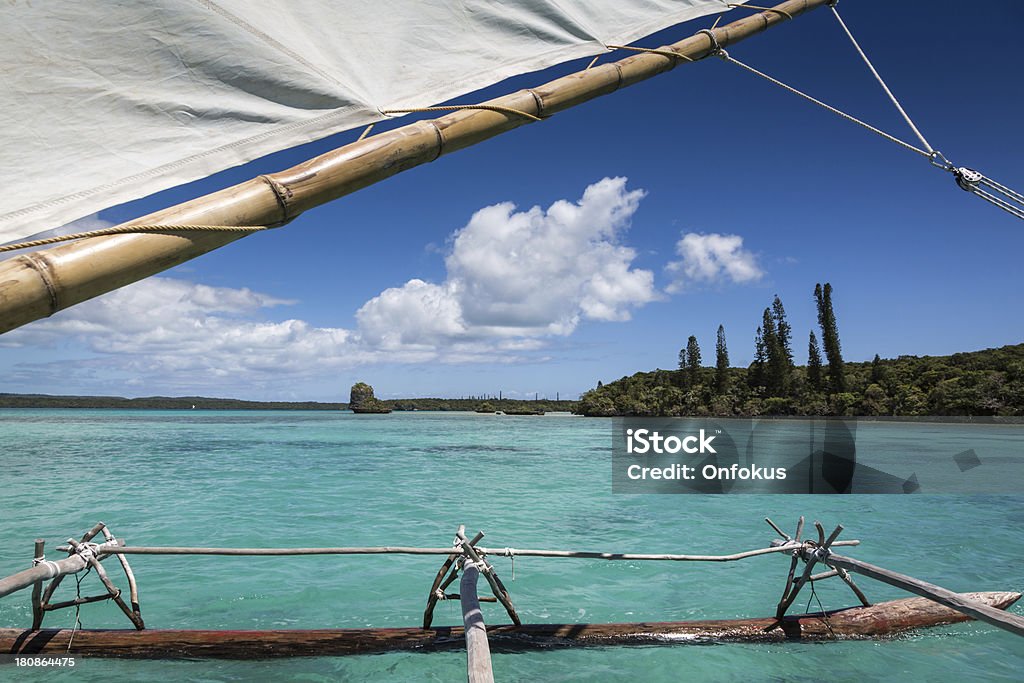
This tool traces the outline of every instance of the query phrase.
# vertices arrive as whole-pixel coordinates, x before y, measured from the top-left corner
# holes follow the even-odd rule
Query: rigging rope
[[[928,159],[932,165],[952,174],[960,188],[975,195],[1014,216],[1024,221],[1024,195],[993,180],[978,171],[965,167],[957,167],[929,143],[877,71],[836,9],[837,0],[833,0],[829,6],[838,22],[858,53],[895,107],[922,145],[923,149],[890,134],[826,103],[730,56],[719,44],[713,30],[704,29],[698,32],[708,36],[712,44],[712,49],[708,56],[716,56],[762,78],[879,136]]]
[[[836,9],[836,3],[832,2],[829,6],[837,21],[866,65],[908,125],[929,153],[935,153],[934,149],[919,130],[875,68],[856,40]]]
[[[0,245],[0,253],[77,240],[94,237],[124,234],[149,233],[199,232],[239,232],[250,233],[274,229],[275,226],[234,226],[212,225],[128,225],[100,229],[15,243]]]

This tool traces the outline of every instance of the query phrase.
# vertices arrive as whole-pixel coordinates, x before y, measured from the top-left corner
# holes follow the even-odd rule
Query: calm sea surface
[[[131,544],[221,546],[448,545],[458,524],[487,532],[487,546],[717,554],[764,546],[772,538],[765,515],[791,529],[799,515],[848,528],[844,536],[865,541],[849,554],[958,590],[1021,590],[1024,586],[1024,496],[811,496],[611,495],[610,421],[566,416],[504,417],[470,414],[415,413],[369,416],[322,412],[0,410],[0,576],[28,566],[34,537],[44,537],[50,549],[102,520]],[[250,558],[132,556],[147,626],[154,628],[313,628],[417,625],[440,558],[399,556]],[[729,645],[561,650],[494,655],[498,681],[708,681],[1021,680],[1024,674],[1024,640],[982,624],[932,629],[892,641],[825,644]],[[518,558],[514,578],[508,558],[494,559],[525,622],[673,620],[767,616],[778,599],[789,563],[777,555],[726,564],[681,564]],[[173,681],[177,680],[339,680],[464,681],[464,651],[250,662],[80,660],[74,671],[33,671],[2,665],[0,679]],[[27,591],[0,600],[0,625],[27,626],[31,620]],[[125,627],[128,623],[113,604],[83,606],[83,627]],[[852,597],[844,586],[823,582],[817,592],[826,607],[848,606]],[[859,429],[892,430],[894,439],[912,444],[914,428],[934,432],[936,426],[876,424]],[[975,440],[996,427],[948,425],[950,443]],[[898,591],[862,579],[861,584],[873,600],[901,597]],[[434,623],[460,623],[456,602],[440,604]],[[72,610],[48,614],[48,626],[72,626]],[[483,606],[489,623],[505,621],[501,608]],[[57,596],[74,596],[75,580],[68,579]],[[99,592],[91,574],[83,584],[83,595]]]

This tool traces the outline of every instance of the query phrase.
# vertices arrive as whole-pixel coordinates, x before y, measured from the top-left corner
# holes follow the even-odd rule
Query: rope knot
[[[707,29],[700,29],[697,33],[706,35],[709,39],[712,47],[710,52],[707,54],[722,57],[727,55],[719,43],[713,30]]]

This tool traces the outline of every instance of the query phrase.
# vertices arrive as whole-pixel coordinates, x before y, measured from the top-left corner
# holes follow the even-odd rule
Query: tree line
[[[754,359],[748,368],[731,368],[724,326],[718,325],[714,367],[705,366],[696,336],[690,336],[678,355],[678,369],[639,373],[598,387],[581,396],[577,413],[594,416],[631,415],[657,416],[862,415],[1024,415],[1024,344],[942,357],[903,356],[885,361],[876,354],[870,363],[844,362],[830,283],[816,284],[813,294],[821,343],[814,330],[809,331],[806,365],[795,365],[791,330],[782,300],[776,295],[770,306],[765,308],[754,336]]]

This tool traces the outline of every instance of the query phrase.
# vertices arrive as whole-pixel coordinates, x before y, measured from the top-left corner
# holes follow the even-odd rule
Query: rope
[[[665,57],[677,59],[682,59],[691,62],[696,60],[684,54],[666,50],[639,47],[616,45],[605,45],[610,49],[619,49],[637,52],[656,54]]]
[[[906,122],[928,152],[934,154],[935,150],[925,138],[911,119],[895,96],[884,81],[862,49],[837,11],[835,3],[830,3],[830,8],[838,22],[860,56],[863,60],[882,88]]]
[[[84,574],[75,576],[76,582],[76,594],[75,619],[67,648],[66,654],[70,654],[73,641],[76,633],[82,626],[80,616],[81,603],[77,601],[81,600],[81,594],[80,587],[82,579],[92,571],[91,565]]]
[[[805,614],[810,614],[810,607],[812,599],[816,600],[822,617],[820,619],[824,624],[832,636],[835,637],[834,629],[832,629],[828,615],[825,610],[820,599],[817,595],[816,590],[813,583],[811,583],[811,596],[809,597],[807,606],[805,609]]]
[[[515,582],[515,552],[516,552],[514,548],[506,547],[501,555],[511,558],[511,580]]]
[[[859,119],[825,103],[756,69],[730,56],[726,51],[719,49],[715,54],[725,61],[736,65],[794,94],[835,114],[908,150],[916,153],[930,160],[936,159],[935,151],[926,151],[915,146],[877,128]]]
[[[917,127],[879,74],[842,19],[835,7],[835,2],[831,2],[830,7],[843,30],[888,97],[921,143],[924,149],[911,144],[811,96],[730,56],[718,43],[712,30],[704,29],[698,32],[708,36],[713,48],[709,54],[720,58],[762,78],[879,136],[928,159],[931,164],[954,175],[957,183],[962,189],[975,195],[1014,216],[1024,221],[1024,195],[993,180],[974,170],[956,166],[946,159],[942,153],[933,148]]]
[[[88,238],[121,234],[150,233],[192,232],[200,231],[237,232],[250,233],[274,229],[270,226],[232,226],[210,225],[127,225],[82,232],[5,245],[0,246],[0,253],[64,242]]]
[[[976,181],[970,180],[964,182],[962,174],[966,169],[961,168],[953,171],[961,188],[975,195],[1018,218],[1024,220],[1024,200],[1020,199],[1021,195],[984,176],[979,173],[980,179]],[[1022,206],[1017,206],[991,193],[980,188],[982,184],[1005,194]]]
[[[381,113],[387,115],[396,114],[430,112],[443,111],[478,110],[490,111],[500,113],[517,115],[533,121],[542,121],[540,117],[521,110],[496,105],[479,104],[475,105],[448,105],[416,108],[379,110]]]
[[[757,10],[768,12],[773,12],[783,16],[792,21],[793,17],[789,12],[777,8],[765,7],[747,4],[727,3],[726,6],[734,9],[741,8]]]

